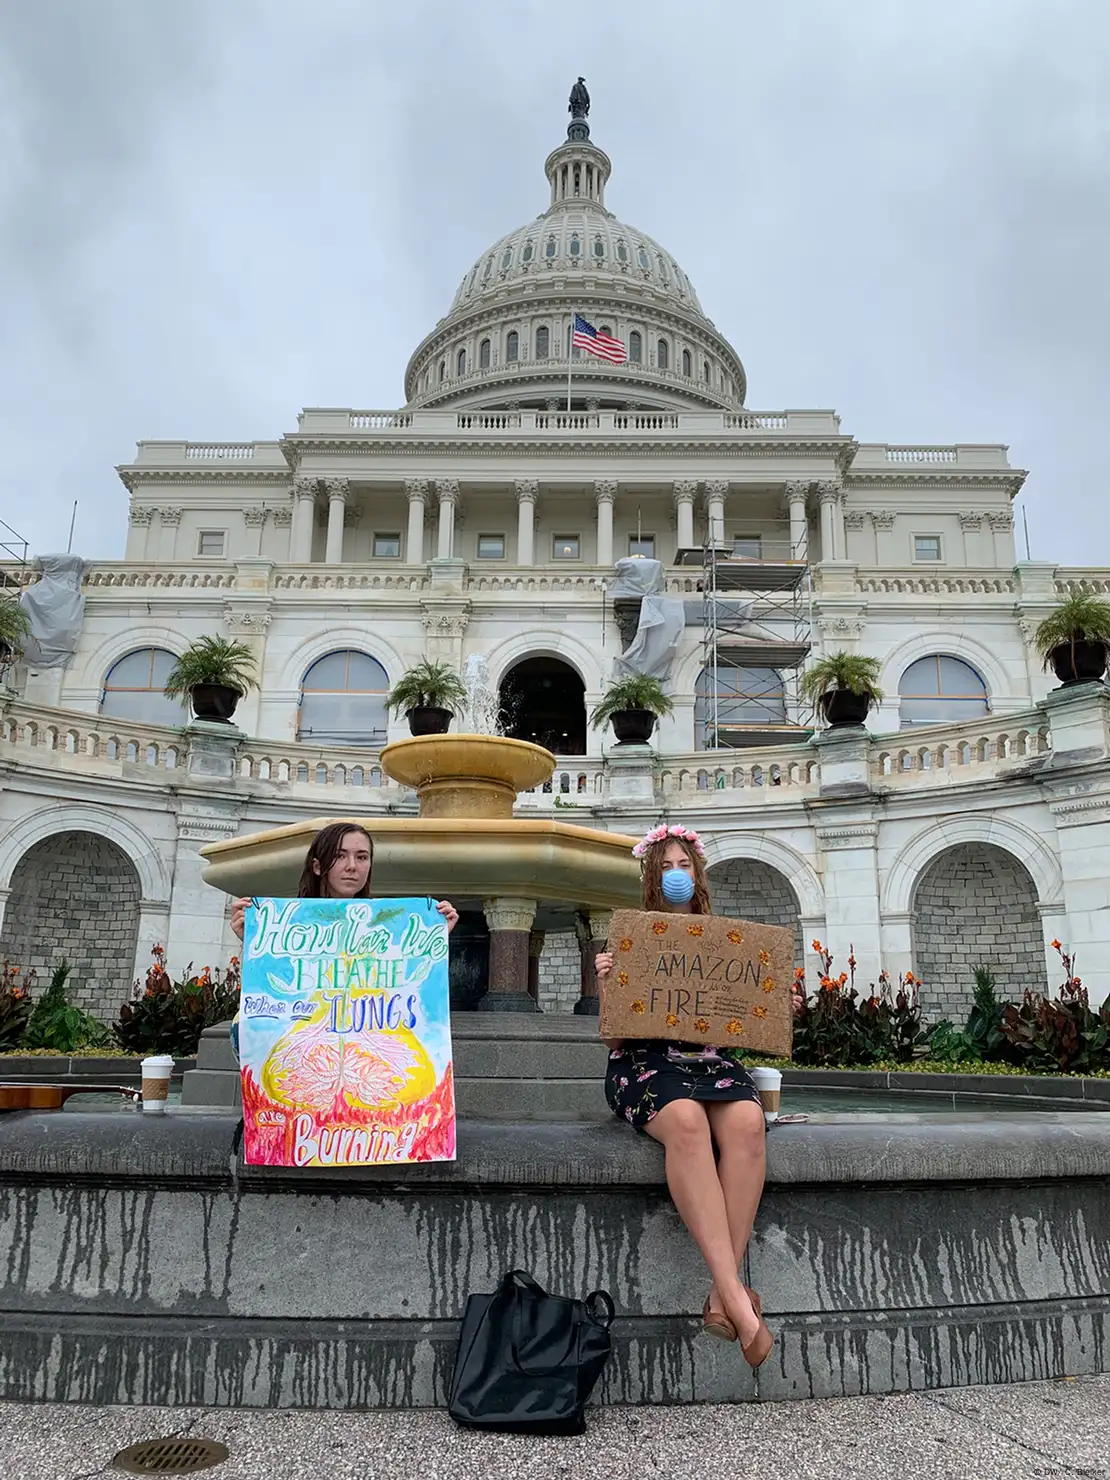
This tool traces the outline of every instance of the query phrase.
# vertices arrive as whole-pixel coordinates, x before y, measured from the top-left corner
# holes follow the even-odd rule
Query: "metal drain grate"
[[[192,1474],[221,1464],[229,1458],[229,1450],[220,1442],[200,1439],[170,1437],[139,1442],[116,1454],[112,1462],[114,1468],[135,1475],[181,1475]]]

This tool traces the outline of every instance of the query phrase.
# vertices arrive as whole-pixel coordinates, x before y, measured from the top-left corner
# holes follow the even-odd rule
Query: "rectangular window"
[[[204,556],[222,558],[225,552],[225,531],[201,530],[198,536],[197,555]]]
[[[377,559],[399,559],[401,554],[401,538],[400,533],[375,533],[373,537],[373,556]]]
[[[505,536],[501,534],[479,534],[477,544],[477,558],[482,559],[503,559],[505,555]]]
[[[580,537],[576,535],[555,535],[553,541],[553,558],[557,560],[578,560],[580,556]]]
[[[938,562],[942,560],[941,539],[940,535],[914,535],[914,562]]]
[[[628,552],[630,557],[640,556],[646,558],[655,559],[655,535],[640,535],[629,538]]]
[[[739,559],[762,560],[762,537],[758,535],[743,535],[734,537],[732,552],[733,558]]]

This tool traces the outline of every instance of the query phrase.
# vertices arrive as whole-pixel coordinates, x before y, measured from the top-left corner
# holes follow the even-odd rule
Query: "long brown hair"
[[[670,843],[680,843],[692,863],[695,889],[691,902],[692,912],[701,915],[708,915],[713,913],[704,859],[690,841],[679,837],[669,836],[650,845],[642,857],[643,910],[654,912],[675,912],[663,894],[661,880],[665,868],[664,855]]]
[[[316,834],[306,854],[304,865],[298,888],[298,898],[316,898],[325,897],[327,875],[337,860],[345,837],[352,832],[365,836],[370,853],[371,868],[366,883],[354,897],[363,898],[368,897],[373,863],[373,842],[365,828],[358,824],[340,821],[329,825]],[[314,868],[314,864],[319,865],[319,872]]]

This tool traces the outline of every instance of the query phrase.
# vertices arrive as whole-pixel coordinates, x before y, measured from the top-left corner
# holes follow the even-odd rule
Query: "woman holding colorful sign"
[[[369,834],[360,824],[338,822],[329,825],[316,834],[307,851],[297,891],[297,898],[357,899],[369,897],[373,858],[373,843]],[[248,896],[233,900],[230,922],[233,933],[243,941],[245,914],[252,901]],[[438,901],[435,908],[445,921],[449,934],[458,922],[458,912],[449,901]],[[238,1034],[239,1014],[235,1015],[230,1032],[237,1059],[239,1054]]]
[[[774,1340],[762,1317],[760,1297],[741,1282],[737,1273],[747,1245],[762,1191],[765,1172],[765,1119],[754,1081],[731,1050],[651,1040],[607,1040],[610,1051],[605,1090],[612,1112],[660,1142],[665,1150],[667,1183],[677,1210],[701,1250],[714,1281],[702,1311],[705,1331],[721,1339],[740,1342],[747,1363],[756,1368],[769,1356]],[[712,913],[702,845],[695,830],[665,824],[649,831],[633,851],[641,862],[644,911],[708,915]],[[614,955],[605,951],[596,957],[597,977],[602,981],[613,971]]]

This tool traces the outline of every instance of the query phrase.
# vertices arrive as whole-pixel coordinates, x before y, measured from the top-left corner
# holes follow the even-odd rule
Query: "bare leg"
[[[711,1273],[720,1308],[735,1325],[743,1345],[751,1341],[760,1325],[737,1273],[737,1263],[730,1231],[724,1190],[718,1176],[706,1107],[691,1100],[672,1101],[646,1126],[647,1132],[665,1146],[667,1183],[676,1208],[699,1248]]]
[[[710,1103],[705,1105],[713,1137],[719,1150],[718,1175],[723,1191],[733,1253],[734,1268],[739,1269],[745,1253],[764,1185],[766,1158],[766,1136],[761,1105],[751,1101]],[[710,1293],[710,1309],[718,1311],[724,1309],[715,1283]]]

